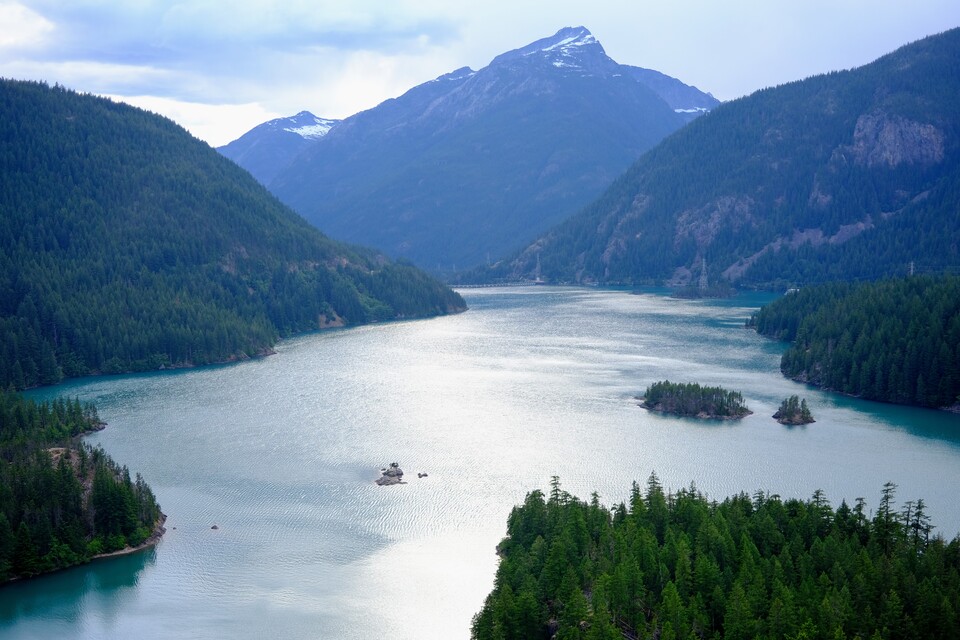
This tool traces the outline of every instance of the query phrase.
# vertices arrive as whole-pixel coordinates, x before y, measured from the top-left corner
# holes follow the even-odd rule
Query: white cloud
[[[127,96],[105,95],[114,100],[124,102],[170,118],[192,133],[196,137],[206,141],[212,146],[221,146],[237,138],[240,132],[244,132],[266,121],[285,115],[267,110],[259,103],[237,104],[205,104],[180,101],[152,96]]]
[[[579,0],[492,0],[471,4],[434,0],[240,0],[228,4],[215,0],[24,0],[0,3],[0,76],[45,80],[87,92],[123,96],[150,96],[181,107],[181,117],[193,117],[191,131],[212,131],[213,124],[200,125],[202,104],[217,109],[233,104],[237,113],[263,113],[289,115],[306,108],[323,117],[344,117],[398,95],[413,86],[462,66],[483,67],[496,55],[548,35],[565,26],[583,25],[591,29],[612,57],[619,62],[661,70],[726,100],[769,86],[836,69],[864,64],[910,41],[960,24],[960,4],[955,0],[917,0],[907,3],[866,0],[809,0],[802,2],[687,0],[681,4],[660,1],[612,0],[586,4]],[[246,130],[237,130],[228,137],[236,138]]]
[[[43,17],[19,3],[0,3],[0,52],[5,49],[11,49],[16,50],[25,48],[29,49],[41,47],[45,44],[47,37],[54,29],[54,25]]]

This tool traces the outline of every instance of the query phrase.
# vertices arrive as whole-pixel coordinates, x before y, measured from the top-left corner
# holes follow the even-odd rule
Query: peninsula
[[[72,399],[38,403],[14,393],[0,391],[0,562],[0,583],[30,577],[84,563],[97,558],[130,553],[155,545],[163,534],[165,518],[150,488],[139,474],[132,480],[126,467],[117,464],[99,447],[95,448],[78,440],[82,435],[103,428],[95,407]]]

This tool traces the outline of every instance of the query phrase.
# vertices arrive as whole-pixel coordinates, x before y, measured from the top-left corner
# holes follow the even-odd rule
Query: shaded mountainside
[[[0,83],[0,387],[27,387],[94,372],[115,372],[214,362],[246,357],[269,350],[279,336],[326,326],[449,313],[465,308],[461,297],[409,265],[393,264],[374,251],[346,246],[330,240],[280,203],[244,171],[170,121],[133,107],[37,83],[4,81]]]
[[[699,279],[703,259],[711,282],[721,279],[745,285],[876,277],[906,272],[910,261],[927,270],[960,264],[960,225],[956,214],[960,195],[960,29],[918,41],[861,68],[819,76],[762,91],[726,104],[699,118],[643,156],[597,200],[516,255],[472,278],[482,280],[532,278],[539,255],[543,279],[553,282],[632,283],[669,280],[681,285]]]
[[[480,71],[463,68],[408,90],[404,95],[341,121],[326,137],[312,144],[266,185],[278,196],[331,237],[375,246],[394,256],[405,257],[426,268],[447,271],[485,262],[521,245],[568,216],[595,197],[646,150],[699,113],[718,104],[715,99],[668,76],[615,63],[586,28],[564,28],[554,36],[501,55]],[[236,161],[255,172],[250,157]]]
[[[866,399],[936,408],[960,409],[960,276],[915,276],[869,283],[832,283],[806,287],[775,301],[755,313],[750,322],[761,335],[792,342],[782,356],[781,371],[790,378]]]

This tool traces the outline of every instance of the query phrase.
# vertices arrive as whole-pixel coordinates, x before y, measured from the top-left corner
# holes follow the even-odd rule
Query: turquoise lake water
[[[782,378],[778,369],[781,346],[742,328],[751,311],[773,298],[760,294],[713,302],[674,300],[661,295],[574,288],[531,287],[464,290],[471,311],[456,316],[317,333],[280,343],[275,356],[233,365],[143,375],[83,379],[33,393],[35,397],[68,396],[96,402],[108,428],[88,438],[150,483],[168,517],[166,537],[155,549],[0,588],[0,638],[48,638],[391,638],[397,640],[468,638],[470,620],[493,585],[496,552],[511,507],[558,475],[565,490],[584,498],[596,490],[607,505],[627,498],[632,479],[643,483],[654,469],[666,487],[696,486],[714,498],[761,489],[784,496],[807,498],[820,487],[834,504],[862,496],[875,507],[884,481],[897,482],[899,502],[924,497],[938,531],[951,538],[960,531],[960,415],[865,402],[818,391]],[[633,398],[652,382],[664,379],[715,384],[741,391],[754,414],[738,422],[701,422],[647,413]],[[785,428],[770,418],[782,399],[795,393],[806,397],[818,422],[804,427]],[[373,484],[381,466],[399,461],[409,484],[382,488]]]

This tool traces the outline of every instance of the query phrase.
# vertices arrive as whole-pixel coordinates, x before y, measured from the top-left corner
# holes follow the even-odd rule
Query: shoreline
[[[164,525],[167,518],[166,514],[161,513],[149,537],[142,543],[134,547],[127,546],[123,549],[95,555],[90,558],[88,562],[134,554],[154,547],[161,541],[163,536],[166,532]],[[75,566],[80,566],[88,563],[81,563],[81,565],[72,565]],[[72,567],[64,567],[65,570]]]
[[[744,413],[739,415],[723,415],[709,414],[702,412],[695,414],[688,414],[671,411],[662,408],[661,405],[652,406],[647,404],[642,398],[634,398],[642,401],[638,403],[638,406],[646,410],[666,415],[701,420],[738,420],[753,414],[753,411],[748,410]]]
[[[129,547],[115,551],[95,555],[81,562],[47,571],[24,577],[14,577],[0,583],[0,588],[6,585],[19,583],[51,575],[85,566],[97,561],[130,555],[151,549],[159,543],[166,531],[164,525],[167,518],[166,514],[161,513],[160,517],[157,521],[151,534],[143,543],[134,547]]]

